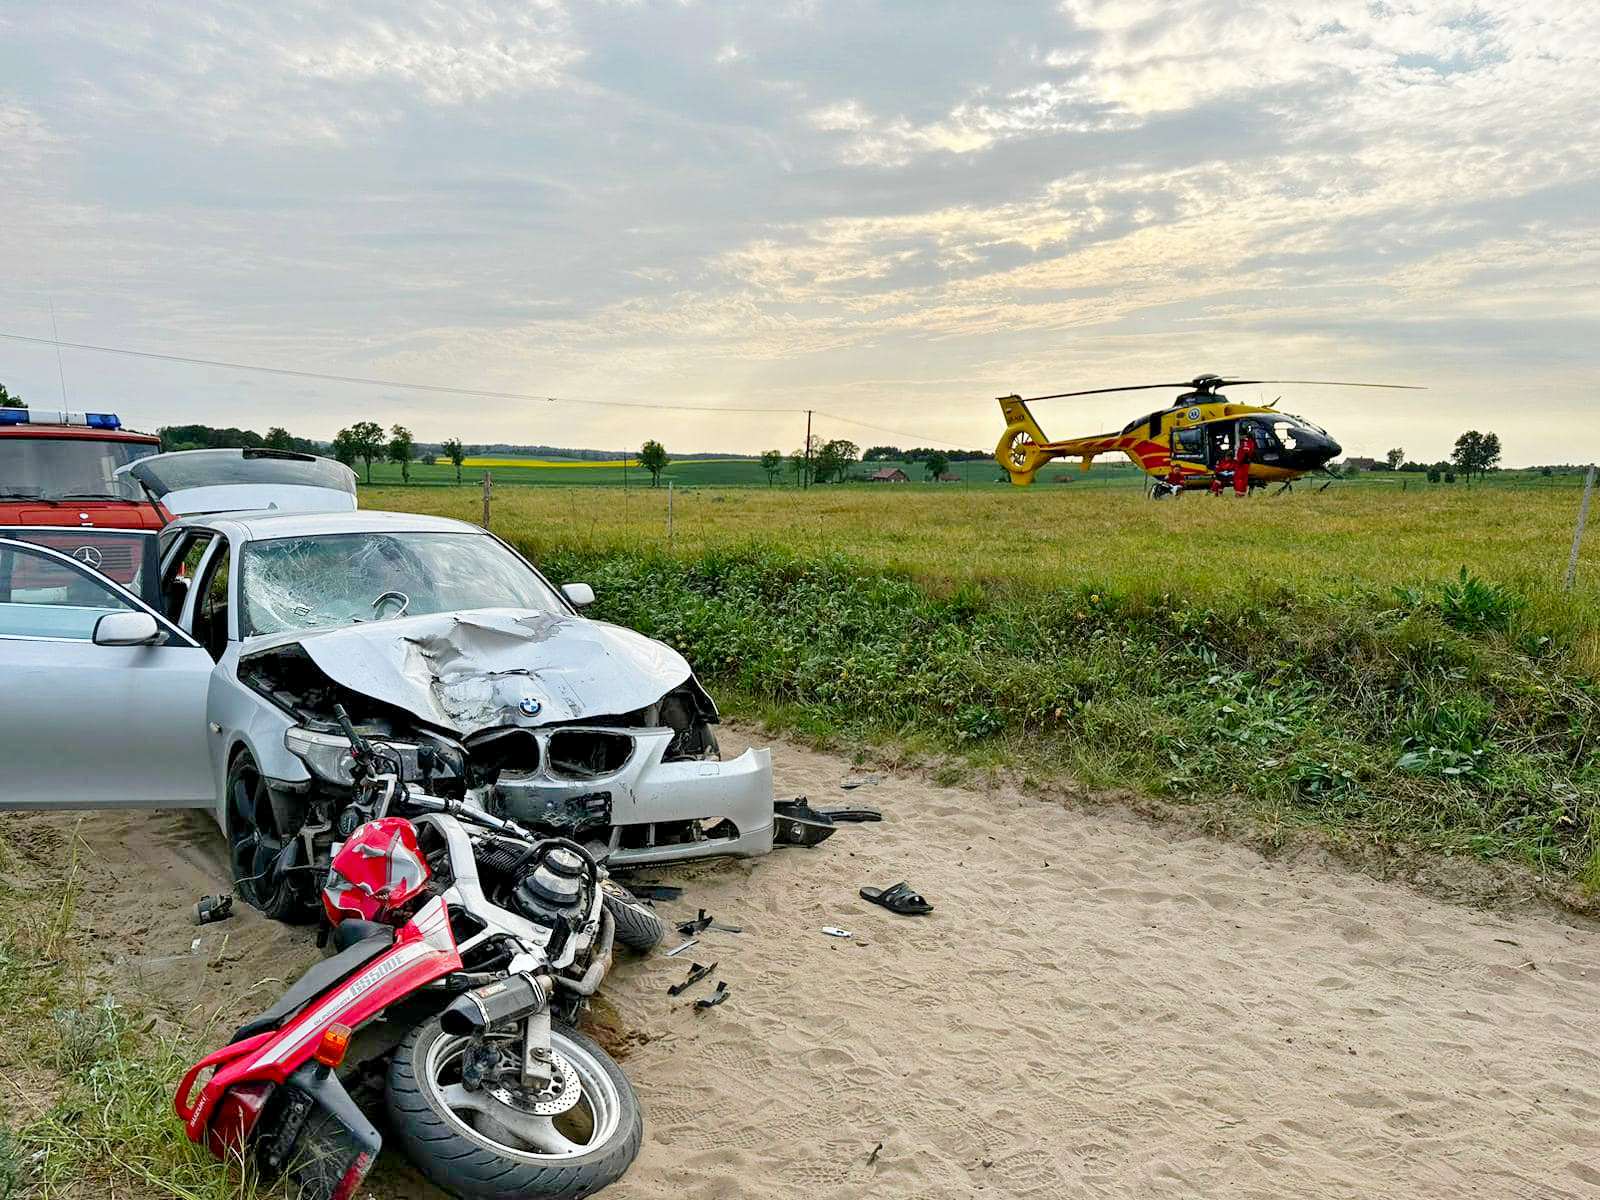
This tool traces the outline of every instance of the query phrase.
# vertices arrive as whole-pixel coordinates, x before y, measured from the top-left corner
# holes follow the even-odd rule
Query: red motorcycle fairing
[[[180,1084],[173,1103],[191,1141],[204,1142],[219,1158],[239,1154],[260,1114],[266,1093],[262,1085],[280,1085],[314,1056],[329,1026],[340,1024],[354,1030],[386,1008],[430,982],[461,969],[462,963],[450,928],[448,910],[442,897],[426,902],[398,932],[393,946],[307,1005],[277,1030],[259,1033],[215,1051],[189,1069]],[[211,1078],[192,1096],[197,1078],[206,1068],[214,1068]]]

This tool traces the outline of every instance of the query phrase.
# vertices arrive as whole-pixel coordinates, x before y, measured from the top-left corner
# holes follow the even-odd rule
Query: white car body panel
[[[309,486],[275,484],[271,485],[234,484],[216,485],[172,491],[161,496],[161,503],[176,516],[247,511],[311,512],[351,512],[357,509],[356,497],[336,490]]]

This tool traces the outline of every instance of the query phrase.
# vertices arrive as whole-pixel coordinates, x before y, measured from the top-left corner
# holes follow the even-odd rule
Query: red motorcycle
[[[181,1081],[175,1103],[189,1137],[225,1160],[252,1166],[267,1180],[285,1175],[303,1200],[349,1200],[374,1163],[384,1139],[345,1086],[379,1076],[388,1126],[411,1160],[437,1185],[458,1197],[585,1197],[619,1179],[637,1154],[644,1130],[639,1102],[629,1082],[604,1050],[573,1026],[609,968],[615,943],[647,950],[665,933],[661,920],[612,881],[590,849],[565,837],[542,837],[463,802],[441,800],[401,781],[396,760],[345,724],[358,768],[357,809],[372,817],[353,831],[332,860],[322,897],[337,953],[313,966],[267,1011],[238,1029],[229,1044],[196,1063]]]

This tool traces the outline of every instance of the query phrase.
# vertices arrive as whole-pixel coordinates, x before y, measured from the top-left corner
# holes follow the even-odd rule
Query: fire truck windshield
[[[81,500],[98,499],[138,501],[144,498],[137,482],[128,477],[116,478],[115,469],[159,451],[155,444],[85,438],[0,437],[0,499]]]

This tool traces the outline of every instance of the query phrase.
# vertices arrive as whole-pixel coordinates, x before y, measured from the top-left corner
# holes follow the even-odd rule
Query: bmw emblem
[[[531,717],[537,716],[542,711],[542,705],[539,700],[531,696],[524,696],[519,703],[519,709],[524,716]]]

